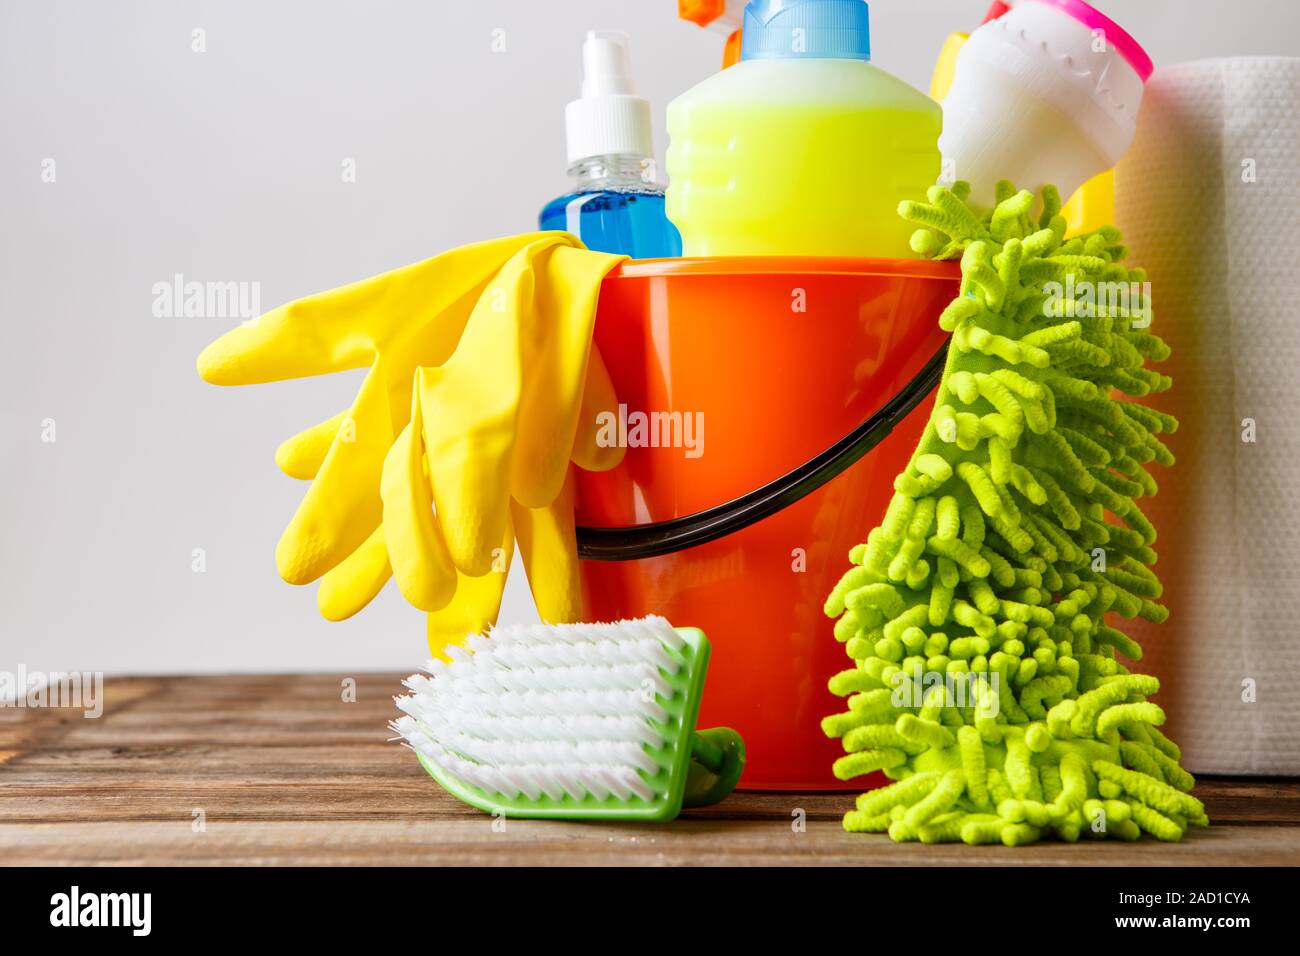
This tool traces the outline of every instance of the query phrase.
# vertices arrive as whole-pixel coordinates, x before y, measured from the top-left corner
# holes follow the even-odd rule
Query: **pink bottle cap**
[[[1082,0],[1035,0],[1059,9],[1091,30],[1101,30],[1106,40],[1133,68],[1145,85],[1155,66],[1150,57],[1134,37],[1111,19]]]

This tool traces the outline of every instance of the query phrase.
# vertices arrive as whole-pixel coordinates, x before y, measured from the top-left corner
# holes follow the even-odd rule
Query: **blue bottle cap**
[[[869,6],[866,0],[750,0],[745,9],[742,33],[741,59],[828,58],[870,60]]]

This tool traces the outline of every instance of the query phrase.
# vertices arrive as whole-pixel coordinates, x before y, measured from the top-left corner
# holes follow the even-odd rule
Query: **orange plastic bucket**
[[[847,554],[880,519],[929,415],[947,336],[937,327],[938,314],[958,291],[957,264],[903,260],[742,258],[632,261],[612,273],[603,284],[594,333],[623,409],[607,434],[628,447],[621,466],[601,475],[579,471],[577,519],[589,618],[602,621],[653,613],[705,631],[714,646],[699,724],[732,726],[745,737],[748,756],[741,787],[770,790],[844,789],[829,768],[842,751],[819,731],[820,719],[843,708],[826,689],[827,679],[847,664],[821,607],[847,565]]]

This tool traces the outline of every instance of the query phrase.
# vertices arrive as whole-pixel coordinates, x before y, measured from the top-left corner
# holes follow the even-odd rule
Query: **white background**
[[[279,474],[271,458],[280,439],[347,406],[360,378],[352,375],[244,389],[218,389],[197,380],[193,359],[231,320],[154,318],[152,285],[180,273],[190,280],[260,282],[262,308],[398,266],[466,242],[535,228],[537,209],[564,190],[563,107],[578,91],[582,32],[595,27],[628,29],[639,88],[653,102],[661,159],[664,106],[717,67],[723,38],[676,19],[674,0],[436,0],[432,2],[0,0],[0,653],[0,669],[160,672],[409,668],[424,656],[423,618],[389,587],[376,604],[349,622],[330,625],[316,614],[314,588],[290,588],[274,572],[273,547],[305,487]],[[1141,40],[1159,65],[1208,56],[1259,53],[1300,55],[1300,4],[1285,0],[1095,0]],[[924,89],[945,34],[978,23],[986,0],[873,0],[875,63]],[[515,567],[502,620],[535,619],[520,567]],[[343,159],[356,159],[357,183],[341,182]],[[206,30],[206,53],[191,51],[193,29]],[[206,551],[206,573],[191,571],[194,548]],[[45,159],[55,159],[57,182],[40,181]],[[55,420],[57,442],[41,442],[44,419]],[[504,29],[506,52],[491,53],[493,30]]]

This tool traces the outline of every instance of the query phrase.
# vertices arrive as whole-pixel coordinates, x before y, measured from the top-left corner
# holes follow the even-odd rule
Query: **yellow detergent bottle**
[[[685,256],[783,255],[790,256],[908,257],[911,227],[896,215],[900,200],[922,196],[940,175],[941,109],[932,99],[870,63],[868,4],[863,0],[751,0],[745,11],[740,62],[707,79],[673,101],[668,107],[667,214],[681,232]]]

